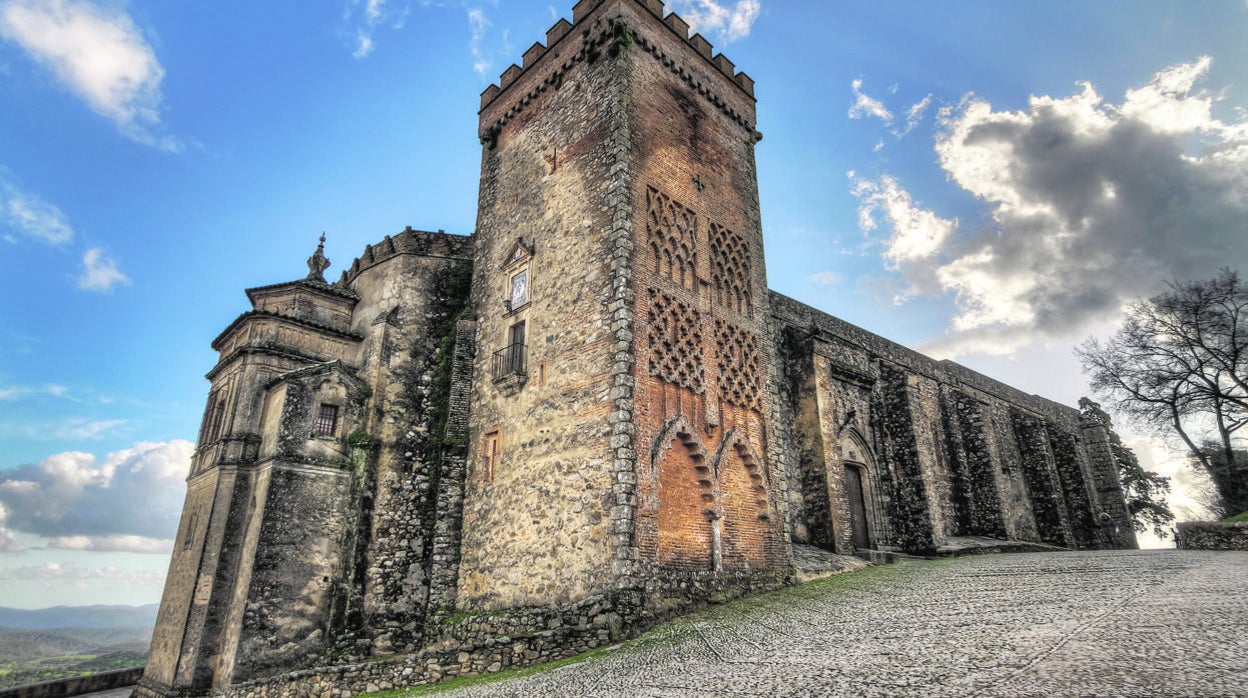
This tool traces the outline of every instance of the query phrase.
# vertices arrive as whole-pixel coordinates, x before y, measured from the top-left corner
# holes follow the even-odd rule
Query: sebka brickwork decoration
[[[647,319],[650,349],[649,374],[675,385],[687,388],[699,393],[704,389],[702,314],[688,304],[678,300],[666,293],[648,288],[650,310]]]
[[[746,315],[752,314],[753,304],[751,288],[752,276],[749,245],[741,235],[712,222],[709,226],[709,237],[711,256],[711,272],[716,304]]]
[[[715,323],[715,343],[720,395],[727,402],[748,409],[759,409],[759,397],[761,386],[758,340],[754,335],[725,320],[717,319]]]
[[[655,263],[655,273],[668,278],[685,288],[696,289],[697,267],[697,240],[698,218],[694,212],[653,187],[648,187],[647,192],[647,203],[646,222],[648,239]]]

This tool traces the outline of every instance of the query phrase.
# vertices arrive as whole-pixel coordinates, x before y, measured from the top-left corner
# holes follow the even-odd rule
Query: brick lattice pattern
[[[704,383],[704,366],[702,361],[703,341],[701,329],[702,315],[698,310],[666,293],[653,289],[648,289],[650,306],[647,318],[649,340],[651,349],[648,368],[649,374],[675,385],[702,392]]]

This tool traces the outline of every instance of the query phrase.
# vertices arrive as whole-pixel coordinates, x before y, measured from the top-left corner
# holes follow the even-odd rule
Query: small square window
[[[332,437],[336,432],[338,417],[338,406],[334,405],[326,405],[321,405],[316,425],[316,435]]]

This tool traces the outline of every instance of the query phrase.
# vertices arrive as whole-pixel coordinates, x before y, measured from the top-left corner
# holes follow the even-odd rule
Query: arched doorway
[[[842,436],[842,456],[840,477],[846,510],[838,515],[837,522],[842,528],[839,545],[850,544],[854,550],[874,549],[881,538],[887,540],[886,523],[881,519],[877,487],[879,475],[873,453],[867,442],[855,428],[849,428]]]
[[[867,505],[863,482],[863,474],[865,470],[865,466],[855,463],[844,463],[844,478],[846,494],[849,506],[849,523],[852,544],[856,550],[868,549],[871,547]]]

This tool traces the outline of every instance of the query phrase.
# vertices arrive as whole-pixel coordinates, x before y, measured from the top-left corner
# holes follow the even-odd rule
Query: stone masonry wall
[[[1125,518],[1106,431],[1067,407],[1015,390],[951,362],[936,361],[767,290],[757,179],[754,82],[657,0],[580,0],[570,23],[561,19],[482,95],[479,131],[483,148],[477,228],[472,238],[407,229],[366,248],[333,287],[318,279],[323,263],[308,279],[248,290],[253,305],[213,343],[223,357],[216,368],[182,523],[142,696],[213,691],[222,696],[342,696],[548,661],[619,641],[687,609],[793,583],[790,539],[849,554],[863,547],[927,553],[954,536],[972,534],[1091,547],[1103,544],[1093,520],[1101,511]],[[344,409],[334,434],[319,434],[312,413],[325,404]]]
[[[487,610],[542,603],[569,603],[615,585],[616,461],[619,449],[631,450],[631,440],[612,426],[621,422],[615,364],[628,363],[631,328],[615,304],[625,287],[615,276],[628,260],[615,257],[619,239],[611,189],[622,152],[614,139],[624,117],[617,64],[607,55],[608,27],[581,16],[577,31],[566,31],[566,21],[553,27],[549,49],[504,74],[502,89],[485,104],[480,116],[483,145],[473,296],[479,325],[472,397],[473,417],[464,505],[463,554],[459,569],[458,604],[466,610]],[[527,271],[527,302],[512,304],[512,280]],[[519,323],[524,323],[524,355],[507,353]]]
[[[809,346],[809,339],[798,337],[792,332],[782,330],[776,333],[776,351],[786,371],[777,397],[782,411],[779,423],[780,442],[793,445],[788,482],[788,515],[793,542],[819,546],[830,550],[835,548],[829,479],[824,453],[823,427],[820,422],[819,393],[816,385],[814,355]]]
[[[1053,454],[1047,433],[1042,422],[1013,408],[1012,416],[1021,454],[1021,463],[1040,540],[1045,543],[1069,548],[1075,544]]]
[[[339,656],[352,657],[413,651],[424,642],[424,626],[431,602],[436,609],[454,589],[454,572],[444,564],[458,555],[445,547],[447,527],[458,537],[459,515],[441,516],[441,508],[462,492],[463,454],[447,454],[446,427],[451,410],[452,364],[459,348],[471,351],[471,341],[457,341],[457,321],[468,305],[472,247],[469,237],[408,230],[370,246],[344,275],[344,282],[368,301],[353,314],[353,327],[365,337],[361,374],[372,387],[370,418],[355,440],[373,449],[359,502],[362,517],[349,584],[352,596],[345,618],[344,634],[334,640]],[[453,446],[461,451],[466,440],[461,430]],[[460,383],[465,390],[471,380],[460,374]]]
[[[867,499],[867,518],[882,535],[872,534],[873,544],[920,551],[939,545],[949,536],[978,535],[1088,547],[1107,545],[1098,536],[1091,517],[1104,509],[1118,520],[1122,504],[1111,457],[1092,425],[1083,424],[1078,410],[1023,393],[950,362],[931,359],[773,292],[770,297],[776,332],[793,338],[784,357],[792,384],[785,393],[795,426],[785,434],[797,454],[809,453],[815,427],[819,432],[815,440],[836,441],[860,417],[861,407],[851,409],[844,397],[858,391],[870,391],[865,418],[870,425],[870,438],[862,446],[879,464],[879,474],[870,481],[878,492]],[[828,484],[831,514],[826,522],[817,496],[793,522],[809,531],[831,524],[838,546],[849,522],[848,503],[835,495],[845,453],[828,449],[822,463],[806,454],[800,473],[808,491],[823,478]],[[806,501],[809,493],[790,494],[790,501]]]
[[[957,466],[951,470],[955,507],[958,519],[953,531],[960,534],[1004,537],[1005,529],[994,474],[994,464],[985,433],[985,405],[960,391],[948,391],[947,408],[947,440],[951,447],[956,443]]]
[[[1177,546],[1182,549],[1215,550],[1248,550],[1248,522],[1197,522],[1181,522],[1177,524]]]
[[[238,639],[234,675],[240,677],[256,676],[276,668],[315,664],[324,647],[334,582],[341,574],[341,549],[349,505],[349,473],[339,469],[274,466],[266,491],[263,525],[257,527],[258,539],[249,548],[253,550],[248,591],[242,602],[241,635]]]

